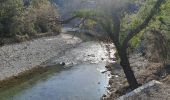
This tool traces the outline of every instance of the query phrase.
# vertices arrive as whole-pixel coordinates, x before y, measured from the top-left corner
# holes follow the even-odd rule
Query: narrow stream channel
[[[60,71],[56,70],[50,70],[38,76],[36,76],[28,81],[25,82],[14,87],[10,88],[6,90],[0,90],[0,100],[100,100],[100,98],[105,92],[106,94],[106,89],[108,82],[108,73],[103,74],[99,71],[104,69],[105,63],[100,63],[98,64],[83,64],[75,66],[65,70]]]

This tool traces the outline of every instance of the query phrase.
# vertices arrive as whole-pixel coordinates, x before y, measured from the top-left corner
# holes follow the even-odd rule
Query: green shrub
[[[27,1],[27,5],[26,7],[23,1],[24,0],[2,0],[4,1],[0,1],[0,36],[3,37],[15,37],[16,35],[23,36],[27,35],[30,36],[34,36],[34,35],[43,33],[60,32],[60,25],[54,21],[58,18],[59,17],[58,12],[55,6],[48,0],[29,0],[29,4]]]

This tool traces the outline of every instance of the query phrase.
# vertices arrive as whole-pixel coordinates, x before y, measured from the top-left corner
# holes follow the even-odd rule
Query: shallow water
[[[35,77],[25,82],[14,87],[10,88],[6,90],[1,90],[0,95],[0,100],[99,100],[101,96],[105,93],[107,89],[104,87],[107,87],[108,81],[108,73],[103,74],[99,71],[104,70],[104,67],[105,63],[101,63],[99,64],[84,64],[78,65],[68,69],[60,71],[56,70],[50,70],[43,74]]]

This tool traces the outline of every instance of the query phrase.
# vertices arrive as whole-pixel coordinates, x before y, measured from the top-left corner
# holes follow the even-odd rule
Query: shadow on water
[[[28,87],[29,87],[34,84],[35,84],[40,81],[44,81],[54,73],[59,73],[63,70],[65,69],[61,66],[57,65],[54,66],[44,67],[40,67],[36,66],[38,67],[32,69],[19,74],[18,76],[14,76],[9,78],[6,80],[1,82],[0,85],[0,100],[2,99],[3,100],[2,98],[7,96],[6,93],[10,91],[14,93],[17,93],[17,91],[21,91]],[[17,86],[22,87],[24,88],[16,88],[14,87],[19,87]],[[9,99],[4,99],[7,100]],[[27,84],[28,83],[30,84]]]
[[[99,100],[102,95],[106,92],[106,87],[108,83],[108,73],[103,74],[99,71],[104,69],[104,67],[105,63],[101,63],[99,64],[83,64],[72,67],[68,69],[59,68],[56,66],[49,69],[47,71],[40,74],[24,80],[24,81],[9,88],[4,89],[0,89],[0,100]]]

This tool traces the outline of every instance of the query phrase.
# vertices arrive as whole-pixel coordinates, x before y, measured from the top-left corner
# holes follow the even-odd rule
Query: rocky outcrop
[[[117,99],[118,100],[169,100],[170,98],[170,94],[169,96],[170,91],[170,87],[160,82],[154,80],[150,82],[146,84],[145,84],[142,86],[136,89],[131,92],[126,94],[127,95],[124,95]]]

